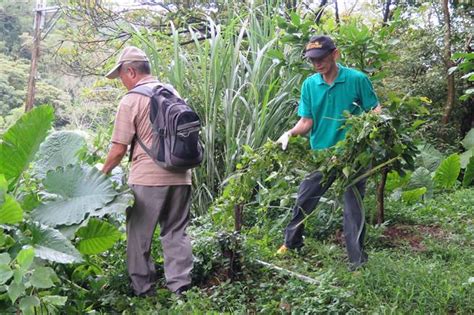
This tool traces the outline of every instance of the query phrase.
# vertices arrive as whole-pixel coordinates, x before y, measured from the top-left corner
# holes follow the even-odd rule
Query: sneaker
[[[277,250],[276,254],[279,255],[284,255],[288,252],[289,248],[285,245],[284,244]]]

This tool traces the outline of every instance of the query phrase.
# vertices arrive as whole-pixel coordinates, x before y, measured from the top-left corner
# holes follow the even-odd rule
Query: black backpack
[[[173,89],[168,87],[159,85],[155,87],[151,87],[146,85],[139,85],[128,92],[127,94],[134,93],[150,97],[150,121],[152,129],[152,147],[148,148],[136,134],[135,137],[136,140],[157,165],[165,169],[175,171],[182,171],[196,167],[202,162],[203,156],[203,149],[199,137],[201,126],[199,117],[191,107],[187,105],[185,101],[173,93]],[[133,153],[134,141],[132,141],[131,155]]]

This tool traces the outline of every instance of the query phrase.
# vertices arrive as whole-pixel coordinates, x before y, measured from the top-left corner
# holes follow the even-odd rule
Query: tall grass
[[[269,54],[270,50],[283,50],[279,43],[278,29],[272,16],[272,5],[253,6],[240,15],[232,11],[226,25],[218,24],[208,16],[207,29],[208,39],[203,41],[199,39],[203,34],[189,28],[192,43],[184,46],[180,44],[182,40],[178,31],[172,26],[172,47],[171,62],[169,66],[161,65],[160,69],[166,77],[199,113],[203,123],[202,138],[205,149],[204,163],[194,172],[195,196],[194,204],[201,213],[206,210],[209,203],[217,192],[224,179],[234,171],[237,158],[240,154],[244,145],[259,147],[268,139],[275,139],[288,125],[288,121],[294,119],[294,112],[296,108],[296,94],[291,91],[298,89],[302,78],[300,74],[292,72]],[[136,38],[149,49],[153,64],[160,64],[160,42],[138,33]]]

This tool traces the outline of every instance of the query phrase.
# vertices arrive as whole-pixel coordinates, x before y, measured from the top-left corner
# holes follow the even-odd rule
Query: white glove
[[[285,131],[276,142],[277,143],[281,144],[282,149],[285,151],[288,145],[289,139],[291,136],[291,135],[290,131]]]
[[[100,171],[103,169],[103,163],[97,163],[93,166],[96,168]]]

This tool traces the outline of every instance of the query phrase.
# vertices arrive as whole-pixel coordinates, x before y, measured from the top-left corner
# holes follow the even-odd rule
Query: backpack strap
[[[141,85],[136,86],[131,90],[126,93],[126,95],[131,94],[139,94],[151,98],[154,93],[154,89],[157,88],[160,90],[167,90],[170,94],[174,94],[173,90],[168,87],[170,86],[166,85],[157,84],[159,85],[152,87],[145,85],[150,83],[146,83]],[[130,148],[129,157],[129,162],[131,162],[133,158],[133,149],[134,151],[136,140],[145,152],[151,157],[153,155],[150,150],[140,139],[136,133],[132,140]],[[160,81],[155,81],[158,83]]]
[[[138,85],[131,90],[126,93],[126,95],[131,94],[138,94],[146,96],[151,98],[153,95],[153,88],[149,86],[145,85]]]
[[[138,94],[151,98],[153,94],[153,88],[146,85],[138,85],[131,90],[126,93],[126,95],[131,94]],[[149,151],[143,143],[139,138],[137,134],[135,134],[132,140],[130,148],[129,157],[129,163],[132,162],[133,157],[133,153],[135,146],[137,140],[139,143],[142,147],[149,155]]]

